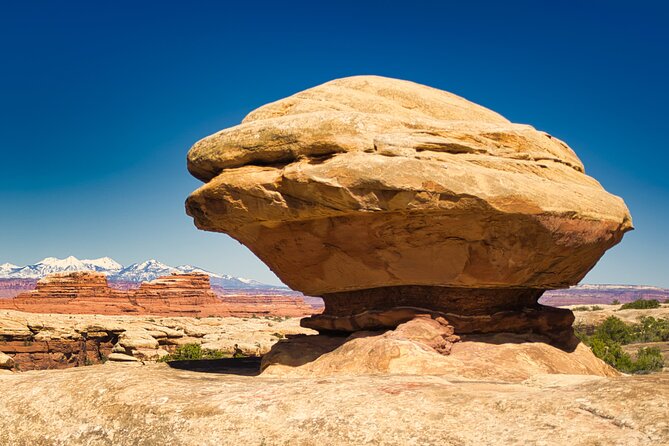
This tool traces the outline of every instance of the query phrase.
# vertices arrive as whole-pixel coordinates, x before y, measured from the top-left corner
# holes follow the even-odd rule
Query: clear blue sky
[[[261,105],[334,78],[357,74],[375,74],[407,79],[451,91],[499,112],[515,122],[529,123],[568,142],[581,157],[589,174],[597,178],[609,191],[623,197],[632,211],[636,228],[585,278],[587,283],[637,283],[669,287],[669,111],[669,12],[664,2],[570,1],[550,2],[413,1],[407,2],[228,2],[224,1],[0,2],[0,262],[32,263],[46,256],[112,257],[126,264],[152,257],[171,264],[191,263],[216,271],[277,283],[271,272],[245,248],[226,236],[198,231],[184,212],[183,201],[199,183],[186,172],[185,155],[192,143],[204,136],[239,122],[247,112]]]

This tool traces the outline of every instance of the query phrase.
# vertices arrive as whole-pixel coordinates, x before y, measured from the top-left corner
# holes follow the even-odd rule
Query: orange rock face
[[[188,171],[205,183],[187,198],[186,211],[199,229],[226,233],[248,247],[287,285],[306,294],[324,298],[324,314],[305,320],[303,326],[323,332],[354,332],[376,322],[382,313],[385,325],[398,326],[408,313],[439,312],[460,334],[501,333],[539,333],[562,345],[577,343],[571,332],[573,317],[568,311],[552,310],[537,303],[544,291],[578,284],[608,249],[617,244],[632,227],[631,215],[622,199],[607,192],[595,179],[586,175],[584,166],[569,145],[528,125],[512,123],[499,114],[450,93],[403,80],[371,76],[355,76],[331,81],[253,110],[239,125],[224,129],[197,142],[188,153]]]
[[[263,295],[257,296],[234,296],[218,297],[211,289],[209,277],[203,274],[176,274],[161,277],[152,281],[141,284],[137,290],[119,290],[109,287],[106,277],[103,273],[85,271],[50,275],[38,281],[35,290],[23,293],[12,299],[0,299],[0,308],[39,313],[91,314],[115,315],[124,314],[149,314],[165,316],[227,316],[248,317],[253,315],[302,316],[311,314],[315,311],[301,299],[290,296]]]

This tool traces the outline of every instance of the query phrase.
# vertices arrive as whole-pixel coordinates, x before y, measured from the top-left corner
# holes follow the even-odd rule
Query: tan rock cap
[[[196,143],[187,155],[189,172],[207,183],[190,195],[185,206],[198,228],[226,233],[248,246],[290,287],[314,295],[383,287],[411,285],[468,288],[559,288],[578,283],[609,247],[613,247],[632,226],[631,217],[622,199],[606,192],[596,180],[585,174],[581,161],[565,143],[528,125],[514,124],[498,114],[450,93],[407,81],[373,76],[358,76],[331,81],[264,106],[250,113],[239,125],[221,131]]]

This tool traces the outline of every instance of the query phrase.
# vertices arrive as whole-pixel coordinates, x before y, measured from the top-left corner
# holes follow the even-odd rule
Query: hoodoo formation
[[[447,92],[406,81],[373,76],[358,76],[331,81],[252,111],[241,123],[198,141],[188,153],[188,170],[205,183],[188,198],[185,207],[199,229],[227,233],[248,247],[293,289],[324,298],[325,312],[303,320],[303,325],[324,333],[395,328],[420,314],[453,327],[456,335],[506,333],[542,335],[552,344],[573,349],[572,312],[537,304],[543,291],[577,284],[607,250],[618,243],[633,224],[623,200],[606,192],[596,180],[585,174],[583,163],[566,143],[528,125],[512,123],[499,114]]]

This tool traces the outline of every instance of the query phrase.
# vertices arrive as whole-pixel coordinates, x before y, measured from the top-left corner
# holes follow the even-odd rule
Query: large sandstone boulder
[[[562,141],[529,125],[513,124],[499,114],[447,92],[401,80],[370,76],[337,79],[251,111],[241,124],[221,131],[196,143],[188,154],[189,172],[206,183],[189,197],[185,206],[199,228],[226,233],[252,249],[289,287],[325,298],[325,314],[304,321],[306,326],[320,330],[354,331],[361,313],[405,307],[439,311],[460,333],[477,333],[491,317],[498,331],[545,333],[564,340],[574,318],[569,312],[553,313],[536,304],[544,290],[576,284],[633,224],[623,200],[606,192],[596,180],[586,175],[578,156]]]

